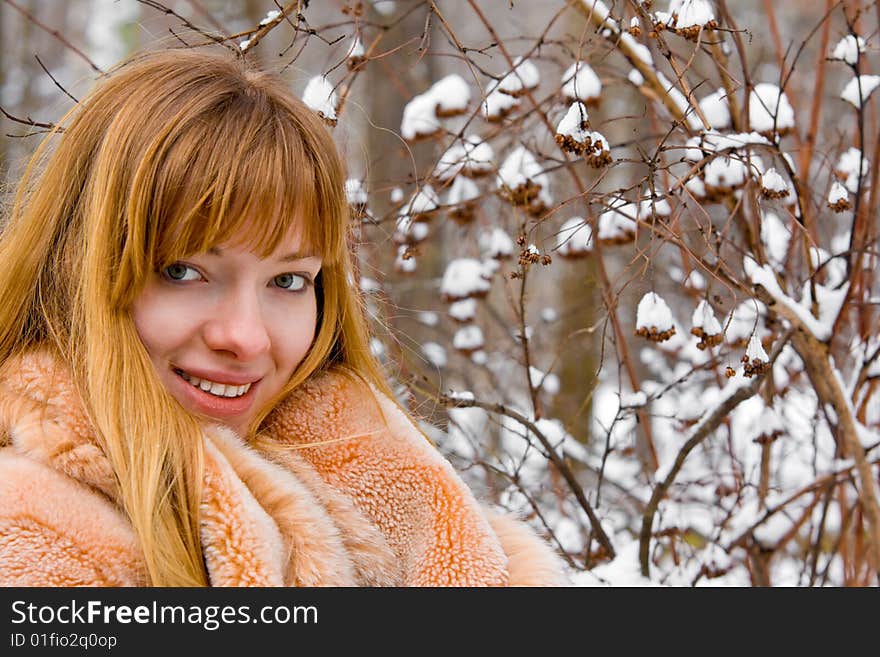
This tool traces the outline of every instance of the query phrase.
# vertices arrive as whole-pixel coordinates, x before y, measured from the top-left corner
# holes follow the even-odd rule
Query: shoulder
[[[137,546],[130,526],[116,507],[103,495],[42,463],[19,453],[10,447],[0,448],[0,586],[132,586],[138,584],[139,563]]]

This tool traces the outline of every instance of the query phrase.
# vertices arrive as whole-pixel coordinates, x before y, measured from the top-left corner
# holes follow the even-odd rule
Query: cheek
[[[163,357],[185,338],[187,331],[187,320],[193,309],[174,300],[171,296],[160,292],[155,284],[148,284],[144,291],[136,298],[132,306],[132,318],[137,332],[151,359],[156,360]]]
[[[283,373],[285,378],[289,378],[307,353],[314,339],[317,319],[317,304],[315,298],[311,296],[294,313],[290,313],[278,318],[273,329],[273,345],[276,356],[276,365],[279,371]]]

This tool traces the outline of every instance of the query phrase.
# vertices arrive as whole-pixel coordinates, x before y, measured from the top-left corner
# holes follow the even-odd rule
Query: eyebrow
[[[318,254],[294,252],[277,258],[278,261],[283,262],[293,262],[313,258],[318,258]],[[210,247],[207,252],[209,255],[216,256],[221,256],[223,253],[223,249],[216,247]]]

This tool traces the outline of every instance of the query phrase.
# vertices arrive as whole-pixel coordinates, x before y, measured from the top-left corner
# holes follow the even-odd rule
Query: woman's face
[[[137,331],[164,385],[179,403],[194,414],[228,426],[242,435],[259,409],[285,386],[311,345],[316,330],[317,307],[314,283],[322,265],[320,258],[299,252],[299,238],[291,235],[265,260],[246,248],[229,245],[188,257],[154,274],[133,304],[133,317]]]

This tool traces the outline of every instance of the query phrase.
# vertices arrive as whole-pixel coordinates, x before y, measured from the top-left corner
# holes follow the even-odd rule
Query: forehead
[[[262,259],[269,259],[283,261],[291,261],[309,258],[321,258],[321,251],[306,239],[307,232],[314,239],[313,231],[309,231],[304,221],[299,220],[291,222],[285,226],[279,221],[272,222],[276,229],[270,240],[257,237],[263,233],[260,229],[258,218],[244,222],[240,229],[223,241],[210,245],[205,251],[210,255],[220,256],[232,252],[248,252]],[[278,230],[283,226],[284,230]]]

